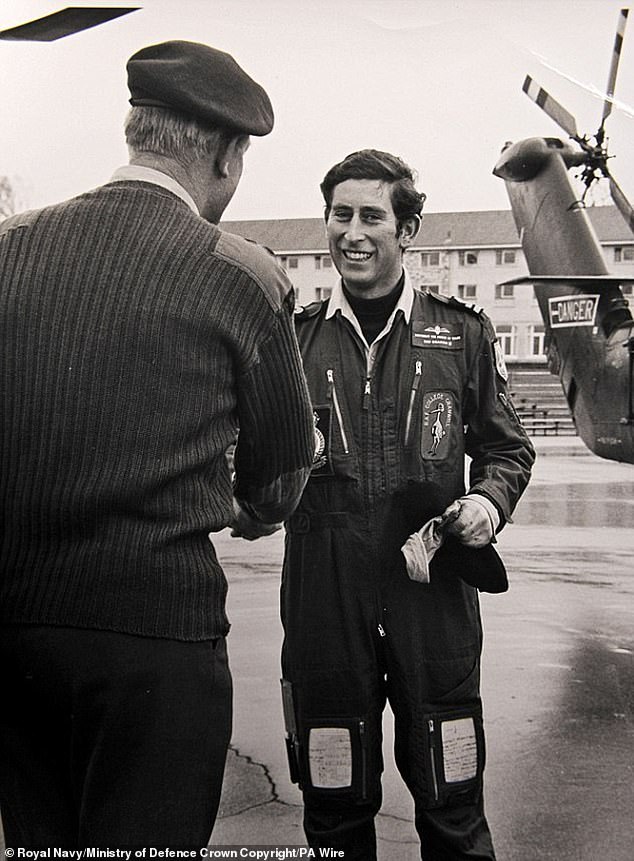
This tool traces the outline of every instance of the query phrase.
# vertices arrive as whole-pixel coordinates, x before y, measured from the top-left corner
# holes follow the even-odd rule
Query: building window
[[[501,325],[496,327],[496,333],[505,357],[514,357],[516,354],[516,343],[517,333],[516,326],[512,325]]]
[[[460,299],[467,300],[475,299],[477,294],[477,288],[475,284],[458,284],[458,295]]]
[[[495,287],[495,300],[506,300],[514,298],[514,284],[497,284]]]
[[[478,262],[478,253],[474,251],[459,251],[459,266],[472,265],[476,265]]]
[[[545,352],[545,334],[543,325],[531,325],[529,328],[529,350],[531,356],[542,356]]]
[[[289,269],[297,269],[298,267],[298,258],[296,257],[288,257],[287,260],[287,264]]]
[[[316,301],[321,301],[330,297],[333,288],[327,287],[317,287],[315,290]]]
[[[614,262],[620,263],[621,262],[634,262],[634,246],[625,246],[621,247],[614,247]]]
[[[436,251],[431,252],[421,252],[421,265],[424,267],[440,266],[440,252]]]
[[[434,294],[440,294],[440,286],[437,284],[422,284],[421,287],[422,290]]]
[[[507,249],[497,249],[496,252],[496,265],[512,265],[516,263],[516,251]]]
[[[314,261],[315,269],[318,270],[322,268],[331,268],[332,264],[331,258],[328,256],[314,255]]]

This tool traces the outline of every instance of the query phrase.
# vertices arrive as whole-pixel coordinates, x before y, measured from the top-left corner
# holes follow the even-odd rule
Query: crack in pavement
[[[275,781],[268,766],[255,760],[251,755],[241,752],[235,744],[230,744],[228,754],[224,785],[219,814],[219,818],[228,818],[275,802],[289,809],[300,809],[301,805],[285,801],[278,792]]]
[[[275,803],[292,810],[301,810],[302,804],[285,801],[280,795],[269,767],[265,764],[254,759],[251,755],[242,752],[233,742],[229,747],[229,751],[235,758],[233,768],[228,758],[228,778],[225,788],[229,796],[237,789],[244,793],[247,783],[252,785],[261,777],[259,792],[266,794],[265,798],[247,802],[243,801],[237,807],[234,799],[233,809],[223,811],[221,802],[221,811],[218,818],[228,818]],[[411,824],[411,818],[385,812],[379,810],[378,817],[383,820]],[[257,771],[257,777],[253,777],[252,771]],[[253,790],[258,793],[258,786]],[[225,807],[228,805],[225,797]],[[393,842],[404,842],[397,840]]]

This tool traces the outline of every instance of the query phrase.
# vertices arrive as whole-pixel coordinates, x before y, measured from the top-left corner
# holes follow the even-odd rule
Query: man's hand
[[[467,546],[475,548],[482,548],[492,541],[494,529],[488,509],[479,501],[469,496],[464,496],[450,505],[441,516],[446,519],[447,525],[446,529],[448,534],[454,535],[459,541]],[[459,506],[457,517],[452,519],[458,506]]]
[[[268,524],[253,518],[239,506],[238,502],[234,499],[233,507],[234,511],[234,517],[231,525],[231,537],[242,538],[249,541],[257,540],[258,538],[270,535],[281,529],[282,525],[281,523]]]

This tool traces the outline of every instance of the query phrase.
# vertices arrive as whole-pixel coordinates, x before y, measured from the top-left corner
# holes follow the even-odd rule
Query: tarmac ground
[[[485,642],[483,661],[483,696],[487,737],[486,806],[499,861],[624,861],[632,859],[634,794],[634,663],[634,466],[605,461],[587,452],[575,437],[534,438],[538,454],[533,480],[515,512],[514,522],[499,535],[499,548],[507,565],[511,586],[505,595],[481,595]],[[288,778],[279,687],[281,630],[277,614],[282,542],[280,533],[250,544],[221,533],[214,540],[229,579],[230,657],[235,686],[233,739],[228,761],[220,813],[211,841],[213,846],[303,846],[301,795]],[[384,803],[377,821],[379,861],[412,861],[421,857],[418,839],[412,823],[412,804],[391,757],[392,723],[389,707],[385,711]]]
[[[634,466],[609,462],[590,455],[576,438],[534,438],[538,453],[534,477],[510,524],[499,536],[499,547],[508,568],[511,589],[503,595],[481,595],[484,630],[483,693],[487,737],[486,804],[499,861],[631,861],[634,838],[634,723],[634,579]],[[288,779],[279,680],[279,658],[282,635],[278,609],[282,533],[254,542],[232,539],[227,530],[212,537],[230,584],[228,608],[232,626],[228,647],[234,682],[234,727],[219,815],[209,849],[303,847],[301,795]],[[385,745],[384,802],[377,820],[379,861],[411,861],[421,856],[412,820],[412,803],[391,758],[392,722],[389,707],[385,711]]]

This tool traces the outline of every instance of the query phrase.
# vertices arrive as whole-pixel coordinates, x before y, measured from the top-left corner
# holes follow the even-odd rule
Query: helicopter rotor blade
[[[610,193],[615,204],[628,224],[634,234],[634,209],[629,202],[621,188],[611,175],[608,173]]]
[[[8,29],[0,30],[0,40],[17,41],[51,42],[93,27],[140,9],[142,7],[84,7],[70,6],[56,12]]]
[[[578,141],[579,137],[575,118],[541,87],[532,79],[530,75],[526,75],[522,89],[528,96],[532,100],[572,138]]]
[[[629,11],[626,7],[620,10],[611,62],[608,78],[606,93],[607,97],[604,102],[602,118],[599,133],[602,139],[603,130],[606,120],[612,112],[613,105],[612,100],[614,93],[622,46]]]

